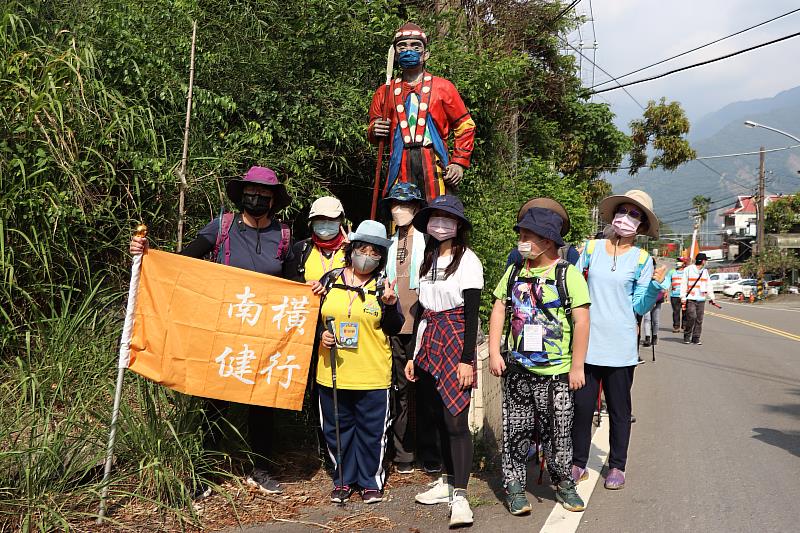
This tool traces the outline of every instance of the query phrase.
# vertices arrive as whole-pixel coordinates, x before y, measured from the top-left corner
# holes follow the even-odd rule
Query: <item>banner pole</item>
[[[109,435],[104,470],[97,523],[102,524],[107,508],[106,502],[109,490],[109,483],[113,460],[113,452],[116,436],[117,423],[120,407],[125,369],[129,366],[130,356],[130,346],[139,281],[142,258],[142,253],[133,256],[129,289],[124,326],[120,343],[118,369]],[[147,237],[147,226],[139,225],[136,229],[134,235],[138,237]]]

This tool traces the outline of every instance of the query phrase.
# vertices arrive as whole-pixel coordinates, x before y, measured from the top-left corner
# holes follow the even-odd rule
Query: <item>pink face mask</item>
[[[616,234],[621,237],[630,237],[635,235],[638,228],[641,223],[641,221],[627,214],[617,213],[614,218],[611,224]]]
[[[446,241],[455,237],[457,233],[457,221],[446,217],[430,217],[427,227],[427,233],[440,242]]]

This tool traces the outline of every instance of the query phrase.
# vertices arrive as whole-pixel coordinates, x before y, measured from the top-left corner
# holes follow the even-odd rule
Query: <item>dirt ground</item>
[[[426,506],[415,503],[414,496],[437,478],[419,471],[403,475],[392,472],[387,483],[385,501],[369,505],[362,503],[357,494],[344,507],[329,503],[328,495],[333,483],[324,471],[319,471],[308,481],[284,482],[285,494],[277,496],[265,496],[249,490],[250,502],[248,508],[259,507],[263,510],[291,508],[294,514],[280,513],[263,521],[252,521],[253,516],[241,515],[241,525],[221,529],[226,533],[255,533],[325,531],[405,531],[413,533],[448,531],[449,510],[447,505]],[[529,469],[528,496],[533,506],[532,516],[514,517],[507,512],[501,501],[502,486],[499,468],[487,468],[485,472],[474,474],[470,481],[468,495],[475,517],[474,529],[485,532],[490,528],[495,533],[516,532],[521,528],[530,529],[539,524],[551,511],[554,503],[552,490],[546,472],[541,485],[537,484],[539,472],[538,465],[532,463]],[[221,496],[215,494],[200,506],[216,506]]]

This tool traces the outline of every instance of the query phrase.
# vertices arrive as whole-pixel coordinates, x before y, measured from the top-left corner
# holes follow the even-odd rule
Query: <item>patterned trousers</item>
[[[503,401],[502,412],[503,434],[502,464],[505,486],[516,479],[524,488],[526,484],[526,465],[528,452],[534,439],[534,433],[538,427],[540,434],[539,441],[543,448],[547,468],[552,482],[556,484],[561,481],[570,478],[572,461],[572,439],[571,434],[574,412],[573,395],[566,380],[555,380],[548,376],[539,376],[528,371],[511,368],[503,379]]]

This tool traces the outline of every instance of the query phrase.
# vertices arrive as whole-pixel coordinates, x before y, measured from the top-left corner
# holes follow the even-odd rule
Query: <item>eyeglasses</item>
[[[358,254],[368,256],[374,259],[381,259],[382,254],[373,248],[369,245],[354,249]]]
[[[253,194],[271,200],[274,198],[272,192],[265,190],[257,188],[245,188],[243,191],[244,194]]]
[[[634,218],[641,219],[644,213],[636,209],[630,209],[623,207],[619,207],[616,212],[618,214],[623,214],[623,215],[627,214]]]

